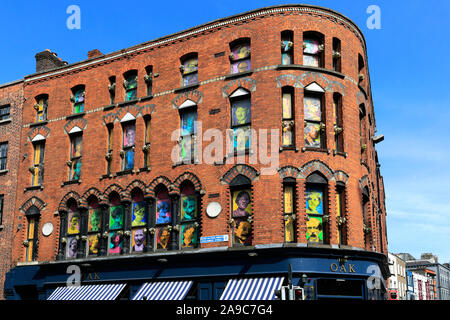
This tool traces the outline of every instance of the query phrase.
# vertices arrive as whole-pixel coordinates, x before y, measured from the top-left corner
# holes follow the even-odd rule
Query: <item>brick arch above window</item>
[[[278,170],[279,171],[280,177],[281,179],[288,178],[293,178],[295,179],[299,177],[300,173],[301,173],[299,169],[293,166],[286,166]]]
[[[306,179],[309,175],[316,171],[320,172],[328,181],[333,180],[335,180],[333,171],[324,163],[318,160],[314,160],[307,163],[301,167],[299,176],[298,177],[302,179]]]
[[[48,127],[44,126],[38,126],[29,131],[27,135],[29,141],[34,142],[34,141],[45,140],[49,135],[51,130]]]
[[[69,199],[74,199],[78,207],[82,207],[81,204],[81,199],[80,195],[77,192],[71,191],[65,195],[60,202],[58,207],[58,211],[61,212],[68,212],[69,210],[68,206],[67,208],[67,203]]]
[[[240,164],[233,167],[222,176],[221,181],[222,184],[230,184],[233,180],[235,178],[239,175],[241,175],[247,178],[251,181],[257,180],[259,176],[259,173],[252,167],[244,164]]]
[[[240,89],[244,89],[248,91],[248,92],[252,92],[256,91],[256,88],[257,80],[247,77],[243,78],[241,78],[232,80],[225,85],[222,89],[222,94],[224,98],[229,98],[236,90]]]
[[[176,178],[173,184],[174,186],[174,191],[176,191],[180,194],[180,188],[181,184],[185,181],[190,181],[193,185],[196,192],[200,192],[202,190],[202,186],[200,181],[198,177],[192,173],[188,172],[185,172]]]
[[[146,185],[140,180],[134,180],[129,184],[123,192],[125,198],[131,200],[131,194],[133,189],[137,188],[141,190],[145,197],[147,188]]]
[[[80,132],[86,129],[87,125],[87,120],[83,118],[78,118],[70,121],[64,125],[64,130],[66,134],[71,134],[76,132]]]
[[[369,178],[367,175],[365,175],[359,179],[359,186],[362,192],[365,189],[363,188],[367,188],[368,192],[369,191],[372,189],[370,188],[371,184]]]
[[[159,185],[163,185],[168,189],[169,193],[169,194],[173,193],[174,186],[170,180],[170,179],[164,176],[160,176],[156,178],[155,178],[150,184],[147,189],[147,194],[151,196],[152,197],[156,197],[155,190],[155,188]]]
[[[336,181],[336,182],[340,182],[344,184],[344,185],[347,184],[348,178],[349,180],[349,175],[344,172],[345,171],[338,170],[334,172],[334,177]]]
[[[86,208],[89,204],[89,202],[88,200],[91,196],[95,196],[98,200],[100,204],[104,203],[101,201],[102,197],[102,195],[101,191],[94,187],[93,187],[89,189],[81,196],[80,203],[82,203]]]
[[[203,94],[201,91],[195,90],[189,90],[191,91],[184,92],[177,95],[172,101],[172,105],[174,109],[179,109],[185,107],[183,106],[189,107],[185,104],[190,103],[191,105],[192,106],[197,105],[201,103],[203,99]]]
[[[20,212],[24,213],[28,211],[30,208],[34,206],[35,207],[40,211],[42,211],[47,205],[44,201],[37,197],[34,196],[29,199],[19,208]]]
[[[113,184],[109,186],[108,186],[103,193],[101,200],[102,202],[109,203],[109,196],[114,192],[116,192],[121,198],[122,200],[123,195],[123,191],[124,191],[123,187],[117,184]]]

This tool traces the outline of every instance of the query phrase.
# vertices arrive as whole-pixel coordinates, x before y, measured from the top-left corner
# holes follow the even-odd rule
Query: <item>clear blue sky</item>
[[[449,168],[450,152],[450,57],[450,2],[445,0],[407,1],[362,0],[358,1],[342,0],[311,0],[306,3],[330,8],[347,16],[359,26],[366,38],[377,127],[377,133],[385,135],[385,140],[377,145],[382,174],[385,180],[389,247],[390,252],[408,252],[418,258],[421,252],[432,252],[438,255],[441,262],[450,262],[450,172]],[[292,2],[287,1],[252,0],[128,1],[42,1],[3,1],[0,5],[0,29],[2,33],[2,49],[0,53],[0,83],[16,80],[35,71],[34,54],[48,48],[70,63],[86,59],[88,51],[96,48],[106,54],[220,18],[263,7]],[[67,7],[74,4],[81,8],[81,30],[70,30],[66,27]],[[366,10],[369,5],[378,5],[381,10],[381,30],[369,30],[366,25],[367,15]]]

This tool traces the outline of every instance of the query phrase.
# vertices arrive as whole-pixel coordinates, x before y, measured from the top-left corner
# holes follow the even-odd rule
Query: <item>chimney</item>
[[[100,56],[104,55],[97,49],[93,49],[88,52],[88,59],[94,58]]]
[[[51,52],[49,49],[47,49],[41,52],[40,52],[35,55],[36,63],[36,72],[40,72],[49,70],[64,66],[68,64],[66,61],[62,61],[61,58],[58,58],[56,53]]]

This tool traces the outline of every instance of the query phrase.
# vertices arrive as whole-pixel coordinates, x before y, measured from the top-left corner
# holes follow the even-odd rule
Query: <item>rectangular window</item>
[[[232,74],[249,71],[251,70],[251,66],[250,45],[250,41],[238,44],[231,47],[230,59],[231,61],[231,72]]]
[[[332,55],[333,63],[333,69],[334,71],[341,72],[341,41],[337,38],[333,38],[333,51]]]
[[[252,215],[251,189],[240,189],[232,191],[232,202],[231,206],[232,210],[232,218],[234,219],[233,236],[233,244],[236,246],[246,246],[251,245],[252,241],[252,224],[247,218]]]
[[[47,119],[47,114],[48,98],[46,97],[39,97],[41,98],[37,98],[37,103],[35,106],[37,113],[37,117],[36,121],[39,122],[46,121]]]
[[[322,110],[322,99],[320,96],[312,95],[305,95],[304,100],[304,111],[305,129],[304,131],[305,147],[314,148],[324,148],[324,141],[325,135],[322,134],[322,129],[324,126],[322,122],[323,113]]]
[[[124,81],[125,93],[125,101],[128,101],[133,100],[137,98],[137,72],[131,72],[126,76]]]
[[[231,110],[232,114],[231,116],[232,120],[231,127],[234,133],[233,136],[233,144],[235,153],[242,153],[250,149],[251,143],[251,104],[250,95],[246,95],[244,96],[240,96],[231,100]]]
[[[35,143],[34,146],[34,155],[33,159],[32,176],[32,186],[37,186],[42,184],[43,179],[44,159],[44,155],[45,145],[42,141],[41,143]]]
[[[10,119],[10,105],[0,106],[0,121]]]
[[[106,157],[107,163],[107,174],[109,175],[111,172],[111,168],[113,145],[113,125],[108,123],[107,128],[108,139],[107,144],[107,153],[105,159]]]
[[[296,242],[295,211],[295,205],[296,201],[295,192],[295,184],[284,184],[283,197],[284,222],[284,241],[287,243],[291,243]]]
[[[28,218],[28,222],[27,241],[28,243],[26,253],[26,261],[29,262],[36,260],[36,256],[38,227],[38,217],[36,216],[32,216]]]
[[[180,159],[182,163],[193,163],[195,159],[196,151],[196,135],[197,129],[196,125],[197,119],[197,112],[194,108],[189,110],[180,110],[181,124]]]
[[[74,114],[84,112],[85,98],[85,91],[83,86],[82,88],[76,89],[74,93],[73,102],[73,112]]]
[[[115,102],[115,98],[116,82],[116,78],[115,76],[111,76],[109,79],[110,84],[108,85],[108,89],[110,96],[110,104],[114,104]]]
[[[291,31],[283,31],[281,34],[281,64],[284,65],[289,65],[294,63],[293,54],[294,53],[293,46],[294,48],[293,39],[293,32]]]
[[[334,120],[335,148],[336,152],[342,153],[344,152],[343,129],[343,123],[342,114],[343,116],[342,107],[342,96],[339,94],[335,93],[333,96],[333,116]]]
[[[182,85],[185,86],[198,83],[198,58],[196,57],[190,57],[183,61],[182,66],[181,64],[182,78]]]
[[[8,143],[6,142],[4,143],[0,143],[0,170],[6,170],[7,166],[7,161]]]
[[[345,237],[344,227],[345,223],[345,207],[344,188],[339,186],[338,186],[336,190],[336,213],[338,228],[338,232],[337,236],[338,236],[337,242],[344,245],[346,244]]]
[[[282,147],[293,147],[295,144],[295,129],[294,108],[293,104],[294,102],[294,97],[292,88],[283,88],[282,93]]]
[[[323,188],[315,187],[307,187],[305,194],[306,205],[307,221],[306,223],[307,229],[306,237],[308,242],[322,243],[324,242],[323,231],[323,215],[324,209],[323,207],[324,203],[323,199],[324,195]]]
[[[303,64],[307,66],[318,67],[323,67],[323,63],[324,39],[323,35],[316,32],[305,32],[303,36]]]
[[[2,225],[3,214],[4,206],[4,195],[0,195],[0,225]]]
[[[131,170],[134,168],[135,138],[135,122],[130,122],[123,125],[123,145],[122,156],[123,154],[122,170]]]
[[[143,149],[144,151],[144,167],[149,167],[150,165],[150,117],[148,116],[144,118],[145,124],[145,133],[144,142],[145,144]]]
[[[70,165],[69,180],[78,180],[80,179],[81,169],[81,162],[82,140],[82,134],[78,134],[76,135],[71,136],[71,150]]]

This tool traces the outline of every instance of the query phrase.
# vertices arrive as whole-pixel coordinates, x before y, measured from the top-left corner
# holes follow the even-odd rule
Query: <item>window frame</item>
[[[123,155],[122,159],[122,163],[121,165],[122,171],[125,171],[134,170],[135,166],[135,157],[136,135],[136,121],[135,119],[123,122],[122,123],[122,146],[121,155]],[[127,128],[131,128],[130,127],[134,128],[134,140],[132,145],[128,145],[128,138],[127,141],[127,145],[125,145],[125,138],[127,134]],[[127,158],[129,153],[132,152],[132,165],[130,168],[129,165],[131,158]]]
[[[230,48],[230,52],[229,56],[230,62],[230,74],[237,74],[246,72],[250,72],[252,70],[251,53],[251,39],[249,38],[241,38],[233,41],[229,44]],[[241,58],[235,58],[233,52],[237,50],[237,48],[242,48],[247,45],[248,46],[247,55]],[[245,70],[241,71],[239,68],[239,64],[245,62],[247,62],[248,68]],[[236,64],[236,72],[234,72],[234,67]]]
[[[85,106],[85,86],[83,85],[78,85],[72,89],[72,94],[71,99],[73,103],[72,108],[72,114],[79,114],[84,112]],[[79,101],[80,97],[83,97],[82,101]]]
[[[296,137],[295,114],[295,92],[294,88],[289,86],[284,86],[281,91],[281,98],[282,128],[281,145],[283,149],[295,149],[296,145]],[[284,108],[284,95],[290,95],[290,117],[285,117]],[[285,128],[291,127],[291,144],[285,144],[284,136]]]
[[[45,140],[41,140],[33,143],[33,162],[32,169],[33,167],[32,177],[32,181],[31,185],[34,186],[38,186],[42,185],[43,181],[43,177],[45,150]],[[39,156],[39,159],[37,159],[37,156]]]
[[[233,155],[245,154],[249,153],[251,149],[252,137],[252,104],[251,93],[244,89],[246,92],[246,94],[241,94],[237,96],[230,95],[229,102],[230,100],[230,127],[232,131]],[[248,108],[251,116],[246,115],[247,122],[240,124],[234,124],[234,117],[233,112],[235,108],[239,108],[239,104],[248,100]],[[244,138],[246,138],[245,145],[245,149],[238,149],[238,145],[237,140],[239,136],[236,131],[244,128],[248,128],[244,130]],[[235,92],[239,90],[238,88]],[[248,143],[246,142],[248,138]]]
[[[305,148],[308,150],[325,150],[327,145],[325,125],[326,123],[325,97],[326,94],[312,91],[304,91],[303,104],[303,114],[305,117],[305,100],[308,98],[312,98],[319,99],[320,103],[321,120],[311,120],[304,118],[304,122],[305,126],[303,132],[303,136],[305,136],[308,124],[314,124],[319,126],[320,142],[320,146],[316,147],[315,146],[307,145],[305,140]]]
[[[294,64],[294,32],[291,30],[285,30],[281,32],[281,65],[290,65]],[[285,59],[283,57],[284,54],[287,58],[288,56],[289,63],[285,63]]]
[[[125,102],[130,101],[137,99],[138,81],[138,71],[136,70],[130,70],[123,74],[124,80],[123,85],[124,83],[125,93],[124,100]],[[130,87],[132,82],[135,82],[135,87]],[[130,91],[133,94],[129,95]]]
[[[283,225],[284,243],[297,243],[297,218],[296,220],[297,212],[297,199],[296,180],[293,178],[285,178],[282,183],[283,191]],[[287,212],[286,203],[286,188],[292,188],[292,212]],[[290,241],[287,240],[287,225],[290,218],[292,222],[292,240]]]
[[[187,164],[191,164],[195,163],[197,152],[196,148],[197,144],[197,128],[198,114],[197,105],[180,109],[179,108],[180,124],[179,152],[179,159],[180,163]],[[193,126],[193,132],[188,133],[184,134],[183,125],[183,115],[195,114]],[[190,141],[190,158],[183,158],[183,143],[185,140],[189,143]]]
[[[70,135],[70,156],[69,177],[69,181],[79,181],[81,178],[81,172],[82,150],[82,140],[83,136],[82,132],[78,132]],[[80,162],[80,167],[78,175],[78,178],[74,179],[74,174],[77,170],[78,169],[73,167]],[[80,150],[79,155],[76,155],[77,152],[75,150],[77,146],[77,145],[81,146],[80,147]],[[76,143],[78,139],[79,144]]]
[[[199,83],[198,78],[198,53],[189,53],[180,58],[181,66],[180,64],[181,80],[181,86],[183,87],[193,85],[195,85]],[[186,71],[187,65],[188,65],[190,61],[194,61],[194,65],[192,67],[193,69],[189,71]],[[190,79],[193,75],[195,80],[191,83]]]
[[[11,106],[10,104],[7,104],[0,106],[0,121],[4,121],[12,119],[11,118]],[[6,112],[2,111],[4,110],[8,111]]]
[[[303,33],[303,59],[302,63],[303,65],[311,67],[324,68],[324,60],[325,44],[325,40],[324,35],[318,32],[314,31],[307,31]],[[308,48],[307,44],[305,43],[308,41],[317,41],[318,45],[318,52],[314,53],[305,52]],[[306,62],[305,57],[309,57],[316,58],[317,62],[317,67],[316,65],[312,65],[309,63],[304,63]]]
[[[8,142],[1,142],[0,145],[0,171],[8,170],[7,169],[7,168],[8,160],[7,162],[8,156]]]

